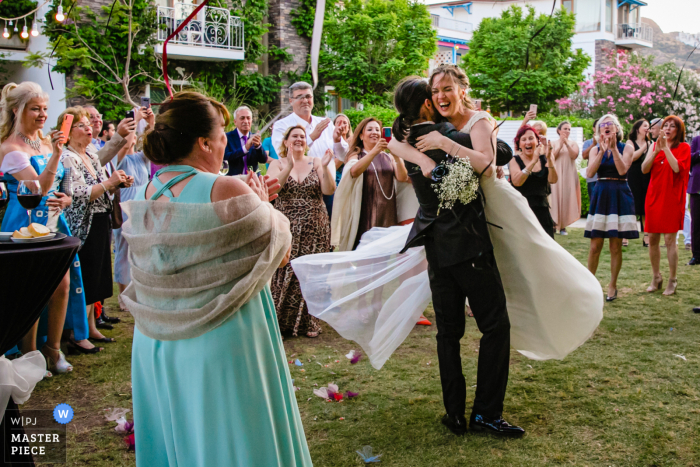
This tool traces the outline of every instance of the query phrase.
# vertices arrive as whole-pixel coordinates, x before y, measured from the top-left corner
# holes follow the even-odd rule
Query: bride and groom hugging
[[[512,154],[506,144],[496,139],[495,122],[487,112],[476,111],[467,96],[468,80],[463,71],[454,65],[443,65],[432,72],[429,82],[417,77],[406,78],[395,89],[394,104],[400,115],[394,123],[390,151],[405,161],[420,206],[412,225],[372,229],[364,234],[357,250],[302,256],[291,261],[310,314],[329,323],[340,335],[361,345],[375,369],[379,369],[406,338],[432,299],[438,331],[436,337],[445,414],[442,422],[457,435],[466,433],[466,385],[462,370],[459,344],[465,330],[465,302],[467,298],[482,337],[479,351],[476,394],[469,422],[470,429],[506,436],[521,436],[525,431],[502,420],[502,412],[508,377],[510,346],[526,357],[535,360],[562,359],[589,339],[602,319],[603,294],[597,278],[544,231],[524,197],[505,180],[497,178],[494,165],[505,165]],[[479,188],[475,200],[471,189],[464,202],[447,209],[445,191],[454,190],[467,193],[444,168],[462,174],[460,158],[468,160],[475,174],[466,185]]]
[[[465,416],[466,385],[460,355],[460,341],[465,331],[465,302],[467,298],[479,330],[483,333],[480,343],[476,393],[469,423],[471,429],[506,436],[520,436],[525,433],[522,428],[508,424],[501,416],[508,378],[510,347],[510,325],[503,286],[496,262],[484,212],[482,194],[468,204],[456,203],[451,210],[441,210],[433,179],[425,176],[436,164],[445,163],[448,154],[439,147],[434,149],[425,139],[434,130],[454,142],[448,151],[450,156],[468,157],[474,169],[482,175],[493,171],[492,127],[487,119],[483,122],[489,125],[484,146],[486,154],[474,155],[472,136],[458,131],[451,123],[433,123],[436,119],[431,86],[423,79],[410,77],[402,81],[395,90],[395,107],[400,114],[393,126],[394,137],[399,143],[407,139],[409,146],[424,149],[424,156],[399,148],[398,155],[404,157],[420,206],[404,249],[421,245],[425,247],[430,285],[437,326],[437,347],[444,404],[447,412],[442,421],[454,434],[461,435],[468,431]],[[444,73],[432,80],[436,89],[446,86],[448,92],[455,93],[456,84],[450,74]],[[442,109],[453,104],[449,100],[437,98]],[[470,114],[479,115],[470,109]]]

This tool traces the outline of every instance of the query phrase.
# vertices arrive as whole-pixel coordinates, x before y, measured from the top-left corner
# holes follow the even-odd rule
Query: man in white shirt
[[[311,114],[314,104],[312,86],[305,82],[297,82],[289,87],[289,100],[292,106],[293,112],[288,116],[275,122],[271,138],[273,147],[279,152],[286,130],[292,126],[301,125],[307,130],[307,143],[309,147],[308,156],[322,158],[328,148],[335,151],[334,144],[347,149],[347,143],[341,140],[338,144],[334,142],[333,134],[335,129],[329,118],[315,116]],[[335,165],[330,163],[329,167],[335,177]]]

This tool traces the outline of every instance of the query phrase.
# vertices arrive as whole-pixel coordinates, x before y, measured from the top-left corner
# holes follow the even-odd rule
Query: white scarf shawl
[[[121,204],[128,217],[121,231],[129,246],[129,260],[131,267],[132,281],[123,294],[125,303],[135,319],[139,331],[151,338],[161,340],[177,340],[197,337],[218,327],[264,288],[282,261],[291,243],[290,225],[286,217],[252,193],[213,203],[194,204],[148,201],[131,201]]]

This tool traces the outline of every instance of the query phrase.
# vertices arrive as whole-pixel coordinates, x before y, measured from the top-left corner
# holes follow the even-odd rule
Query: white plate
[[[12,236],[13,232],[0,232],[0,241],[9,241]]]
[[[53,232],[41,237],[30,238],[26,239],[11,238],[12,241],[16,243],[35,243],[49,240],[55,237],[57,233]]]

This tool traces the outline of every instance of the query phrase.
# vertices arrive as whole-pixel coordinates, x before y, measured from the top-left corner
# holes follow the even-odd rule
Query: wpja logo
[[[19,410],[6,412],[5,420],[8,443],[4,445],[3,459],[4,463],[25,463],[29,462],[40,463],[66,463],[66,426],[74,417],[73,409],[68,404],[60,404],[52,410],[23,410],[20,415]]]

